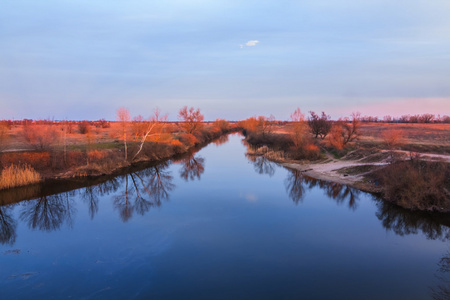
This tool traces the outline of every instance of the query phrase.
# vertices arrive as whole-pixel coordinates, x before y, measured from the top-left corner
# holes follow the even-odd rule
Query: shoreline
[[[278,162],[283,166],[289,169],[297,170],[301,172],[305,175],[311,177],[315,179],[338,183],[344,185],[356,188],[364,192],[380,194],[383,188],[375,186],[375,184],[368,182],[364,182],[365,178],[364,178],[363,174],[354,175],[340,174],[336,171],[342,168],[358,166],[368,164],[359,164],[343,163],[339,164],[327,163],[321,164],[319,163],[315,164],[313,163],[303,164],[299,162]],[[327,169],[326,171],[322,169]]]
[[[89,184],[82,184],[88,181],[100,182],[122,175],[127,174],[135,170],[139,170],[164,163],[171,160],[176,160],[182,158],[207,146],[215,141],[220,139],[227,135],[239,132],[239,130],[233,129],[213,137],[204,142],[187,147],[180,151],[167,156],[162,156],[157,158],[147,157],[145,156],[132,162],[126,161],[116,161],[114,168],[106,170],[105,169],[101,170],[98,165],[94,164],[90,165],[85,165],[72,168],[60,173],[44,174],[39,182],[8,188],[0,189],[0,201],[7,194],[13,194],[22,190],[32,190],[38,187],[45,188],[47,186],[61,184],[65,184],[69,186],[74,184],[78,187],[84,185],[89,186]],[[29,195],[23,199],[17,201],[28,200],[33,197]],[[5,198],[11,198],[6,196]]]
[[[349,160],[332,158],[329,154],[325,160],[314,162],[306,161],[286,160],[279,158],[274,158],[266,153],[252,155],[260,155],[271,161],[275,162],[288,169],[300,171],[303,174],[314,179],[346,185],[364,192],[379,195],[382,200],[399,206],[412,211],[431,212],[449,214],[450,210],[437,210],[432,208],[426,209],[413,209],[404,207],[393,201],[384,197],[383,194],[384,189],[382,185],[377,184],[366,176],[373,172],[378,168],[389,165],[389,162],[385,159],[381,159],[374,161],[370,161],[370,155],[357,159]],[[442,163],[450,163],[450,155],[440,155],[420,153],[420,159],[426,161],[436,161],[437,157]],[[381,149],[380,153],[386,152]],[[397,151],[401,153],[406,151]],[[369,170],[363,170],[367,167]]]

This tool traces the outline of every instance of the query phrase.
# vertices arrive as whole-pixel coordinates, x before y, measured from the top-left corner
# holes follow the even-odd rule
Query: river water
[[[450,239],[449,219],[444,216],[412,213],[392,206],[368,194],[340,185],[311,179],[258,157],[247,156],[242,136],[234,134],[183,158],[112,179],[103,183],[58,194],[35,197],[31,200],[4,203],[0,207],[0,299],[449,299]]]

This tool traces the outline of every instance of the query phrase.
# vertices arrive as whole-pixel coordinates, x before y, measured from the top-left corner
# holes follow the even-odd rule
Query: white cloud
[[[245,197],[246,200],[250,202],[255,202],[259,199],[258,198],[256,195],[252,194],[246,194]]]
[[[245,45],[249,47],[252,46],[256,46],[259,41],[257,40],[252,40],[248,41]]]

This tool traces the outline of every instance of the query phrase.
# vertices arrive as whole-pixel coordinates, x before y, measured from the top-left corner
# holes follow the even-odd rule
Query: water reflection
[[[88,204],[89,213],[91,220],[94,218],[95,214],[97,214],[99,209],[99,196],[109,195],[109,194],[117,191],[120,185],[120,184],[117,178],[110,179],[111,180],[95,185],[88,186],[84,188],[79,190],[80,191],[80,195],[84,202]]]
[[[16,233],[17,221],[13,219],[12,214],[11,216],[12,212],[13,205],[10,205],[6,206],[0,206],[0,243],[3,244],[13,245],[15,242],[16,237]]]
[[[286,179],[285,180],[285,187],[287,192],[289,196],[295,204],[298,204],[299,202],[303,202],[304,197],[305,193],[305,187],[304,183],[306,179],[304,177],[300,171],[296,170],[290,170]]]
[[[247,157],[249,161],[253,163],[254,169],[258,174],[266,174],[270,176],[271,177],[275,174],[275,170],[276,164],[272,162],[265,157],[246,153],[246,157]]]
[[[431,288],[431,292],[433,299],[438,300],[450,299],[450,251],[449,250],[441,259],[438,264],[438,270],[436,276],[438,283],[436,286]]]
[[[26,202],[20,214],[20,219],[28,224],[29,227],[33,229],[38,229],[44,231],[51,231],[59,229],[64,222],[70,227],[72,226],[76,211],[74,204],[74,200],[69,197],[73,195],[73,192],[69,192],[60,194],[48,196],[43,196],[35,200],[29,201]]]
[[[161,205],[162,200],[169,200],[169,192],[174,189],[175,186],[172,182],[173,178],[167,169],[169,165],[168,163],[164,163],[157,166],[140,171],[128,174],[124,176],[124,190],[114,198],[114,206],[119,212],[121,219],[125,222],[131,218],[134,212],[143,215],[150,210],[151,207]]]
[[[212,142],[217,146],[219,146],[224,144],[228,142],[229,140],[229,135],[222,135],[222,136]]]
[[[199,156],[195,156],[195,153],[191,153],[190,155],[185,158],[181,160],[176,161],[176,163],[180,163],[184,164],[180,171],[180,177],[184,179],[186,181],[192,181],[196,179],[200,179],[201,173],[202,175],[205,169],[204,164],[205,164],[205,160],[204,158]]]
[[[288,169],[288,175],[285,181],[285,187],[288,194],[292,201],[297,204],[303,201],[306,189],[312,189],[316,187],[323,189],[328,197],[335,200],[339,204],[347,203],[348,207],[353,210],[356,210],[357,206],[358,198],[360,191],[351,187],[337,183],[320,180],[315,179],[309,176],[305,176],[301,171]]]
[[[380,220],[384,228],[391,231],[400,236],[422,233],[429,239],[434,240],[440,240],[445,241],[450,239],[450,221],[445,214],[432,214],[424,212],[412,212],[402,208],[393,205],[385,201],[379,200],[377,204],[378,211],[376,213],[377,218]]]

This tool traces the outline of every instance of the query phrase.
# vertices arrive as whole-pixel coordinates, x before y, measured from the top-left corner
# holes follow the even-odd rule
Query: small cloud
[[[246,194],[245,197],[246,200],[250,202],[256,202],[258,198],[257,197],[256,195],[252,194]]]
[[[245,47],[252,47],[257,45],[260,41],[256,40],[249,40],[251,41],[247,41],[245,44],[241,44],[239,45],[240,49],[243,49]]]
[[[245,45],[249,47],[252,46],[256,46],[259,41],[257,40],[252,40],[248,41]]]

